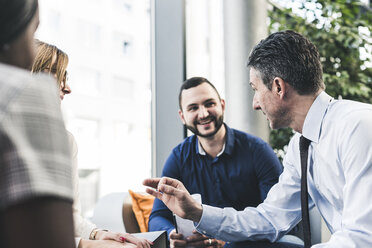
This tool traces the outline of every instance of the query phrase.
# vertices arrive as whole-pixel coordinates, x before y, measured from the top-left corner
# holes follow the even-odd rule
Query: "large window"
[[[225,92],[224,53],[223,2],[222,0],[185,0],[186,20],[186,58],[187,78],[197,76],[205,77],[213,83],[223,97]]]
[[[150,36],[150,0],[93,0],[39,0],[41,25],[35,37],[41,40],[56,45],[69,55],[70,61],[68,69],[69,75],[69,83],[72,89],[72,94],[64,98],[62,106],[67,128],[76,138],[78,145],[78,162],[83,211],[90,211],[97,198],[110,192],[131,190],[144,191],[141,183],[143,179],[151,175],[151,131]]]
[[[223,0],[186,0],[185,3],[186,51],[186,78],[198,76],[206,78],[216,87],[222,98],[224,98],[225,92],[224,43],[223,12]],[[187,130],[187,135],[192,135],[193,133],[189,130]]]

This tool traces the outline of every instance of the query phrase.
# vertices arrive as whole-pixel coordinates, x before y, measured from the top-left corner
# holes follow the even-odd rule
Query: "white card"
[[[190,220],[184,219],[176,215],[175,214],[176,218],[178,233],[179,233],[183,234],[184,238],[185,239],[189,236],[193,234],[193,230],[195,230],[194,222]],[[201,204],[202,203],[200,194],[193,194],[192,196],[197,202]],[[192,246],[185,246],[188,248],[192,248]]]

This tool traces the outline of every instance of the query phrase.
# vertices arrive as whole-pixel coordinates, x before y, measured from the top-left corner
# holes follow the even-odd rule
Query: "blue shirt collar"
[[[327,111],[329,104],[334,99],[325,92],[323,90],[317,97],[310,108],[306,116],[302,130],[302,135],[313,142],[318,143],[321,132],[321,129],[322,121]]]
[[[230,155],[232,154],[234,146],[234,141],[235,137],[234,133],[232,129],[228,127],[228,125],[224,123],[224,125],[226,129],[226,140],[221,152],[221,153],[218,154],[217,157],[223,154],[224,153],[226,153]],[[196,153],[198,153],[202,155],[206,155],[206,154],[201,145],[196,135],[196,143],[197,141],[196,149]]]

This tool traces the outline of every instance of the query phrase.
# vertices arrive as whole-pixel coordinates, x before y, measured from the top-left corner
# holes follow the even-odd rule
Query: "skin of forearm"
[[[103,238],[101,238],[105,233],[106,235],[107,231],[101,230],[97,232],[96,235],[95,239],[97,240],[101,240]]]
[[[80,241],[78,247],[79,248],[88,248],[90,243],[90,240],[88,240],[80,239]]]
[[[194,222],[199,222],[202,216],[203,209],[201,204],[196,204],[194,208],[193,208],[191,212],[190,210],[190,215],[189,215],[191,220]]]

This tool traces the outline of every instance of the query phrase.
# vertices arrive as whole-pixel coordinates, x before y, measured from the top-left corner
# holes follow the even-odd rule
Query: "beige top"
[[[73,196],[74,200],[73,207],[73,214],[75,230],[75,238],[76,246],[77,248],[81,238],[84,239],[89,239],[89,236],[93,229],[97,226],[85,219],[81,214],[80,192],[79,191],[79,181],[77,163],[77,156],[78,150],[76,142],[74,137],[71,133],[67,131],[68,134],[69,144],[71,148],[72,160],[72,168]]]

